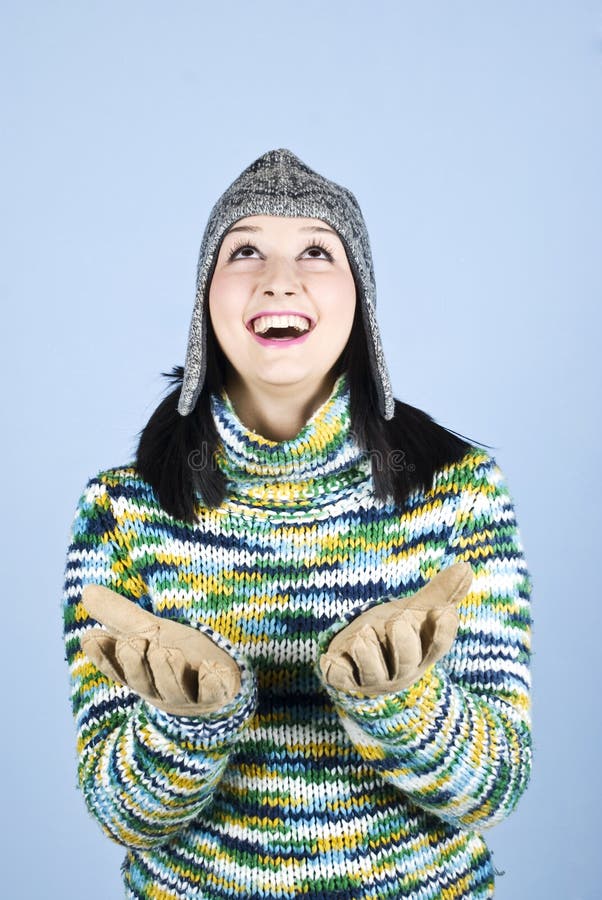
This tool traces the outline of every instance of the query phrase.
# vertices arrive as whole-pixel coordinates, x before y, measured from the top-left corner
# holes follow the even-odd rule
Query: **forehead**
[[[327,223],[320,219],[314,218],[283,216],[255,215],[244,217],[238,220],[227,230],[226,234],[239,231],[263,233],[288,232],[293,234],[298,233],[312,233],[327,232],[338,237],[337,232]]]

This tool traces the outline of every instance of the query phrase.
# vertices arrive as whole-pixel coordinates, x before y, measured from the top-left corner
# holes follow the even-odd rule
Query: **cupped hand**
[[[82,650],[103,674],[135,691],[150,703],[166,712],[183,716],[193,716],[218,710],[232,700],[240,690],[241,672],[235,660],[204,633],[192,627],[153,614],[143,609],[134,602],[102,585],[87,584],[82,591],[82,603],[90,616],[107,629],[95,628],[85,633],[81,640]]]
[[[472,568],[467,562],[458,562],[442,570],[415,594],[408,597],[390,600],[369,609],[336,634],[319,661],[320,669],[327,683],[338,690],[360,692],[371,697],[384,693],[400,691],[417,681],[429,667],[448,652],[456,635],[459,621],[456,607],[469,590],[473,576]]]

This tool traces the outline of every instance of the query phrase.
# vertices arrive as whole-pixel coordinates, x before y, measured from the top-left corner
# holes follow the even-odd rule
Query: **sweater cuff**
[[[239,692],[229,703],[218,710],[197,715],[185,716],[167,713],[145,700],[141,701],[140,715],[169,740],[183,745],[187,749],[201,751],[226,750],[241,738],[257,708],[257,685],[254,672],[245,656],[224,637],[209,626],[202,624],[197,627],[210,637],[216,644],[229,653],[239,666],[241,674],[241,684]]]

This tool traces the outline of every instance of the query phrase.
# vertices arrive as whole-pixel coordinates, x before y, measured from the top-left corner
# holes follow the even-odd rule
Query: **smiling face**
[[[330,225],[318,219],[259,215],[242,218],[234,223],[222,240],[209,290],[209,312],[216,337],[231,367],[230,379],[235,383],[258,387],[270,385],[298,385],[310,390],[322,390],[329,387],[329,373],[346,345],[352,326],[356,302],[355,284],[342,241]],[[298,334],[294,328],[304,329],[303,338],[296,340],[281,340],[282,336]],[[272,331],[274,325],[289,326],[286,330]],[[263,332],[263,338],[255,333],[255,326]]]

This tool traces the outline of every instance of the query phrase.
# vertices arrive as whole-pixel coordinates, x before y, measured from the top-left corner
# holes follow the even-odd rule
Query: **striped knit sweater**
[[[508,817],[526,788],[531,774],[530,683],[531,585],[510,494],[494,457],[473,447],[461,461],[439,468],[428,491],[414,489],[402,511],[374,496],[369,456],[358,447],[350,429],[348,381],[341,375],[330,396],[293,440],[272,442],[246,429],[224,392],[210,399],[220,439],[217,461],[227,476],[228,496],[219,508],[207,509],[198,497],[198,522],[192,525],[174,519],[161,508],[155,493],[130,464],[102,471],[85,484],[72,525],[64,581],[64,632],[77,733],[78,781],[88,808],[107,835],[127,849],[122,869],[126,897],[158,900],[310,897],[367,900],[493,897],[494,877],[491,855],[480,832]],[[81,636],[96,624],[81,606],[82,587],[89,582],[104,584],[156,614],[186,622],[208,634],[235,657],[242,669],[241,692],[223,710],[200,717],[178,717],[163,712],[100,673],[81,652]],[[317,662],[333,635],[361,612],[389,597],[413,595],[445,565],[466,559],[475,571],[471,589],[459,606],[459,628],[451,650],[408,689],[375,697],[335,690],[323,682]]]

